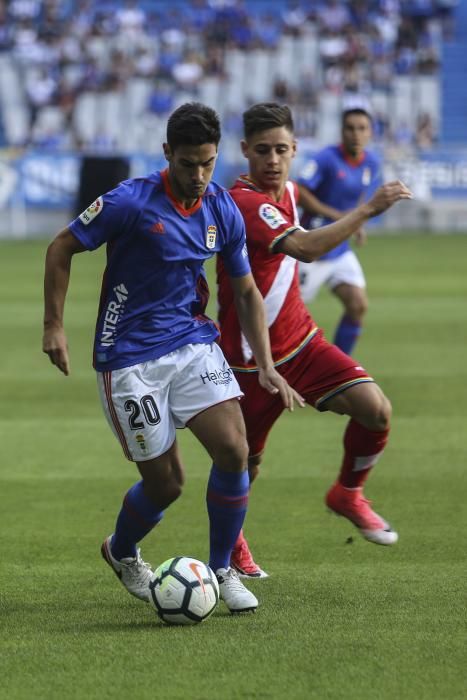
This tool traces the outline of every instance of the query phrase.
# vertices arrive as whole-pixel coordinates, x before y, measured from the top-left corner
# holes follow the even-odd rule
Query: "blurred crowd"
[[[247,52],[260,49],[273,53],[284,36],[301,37],[312,29],[318,41],[318,66],[310,66],[309,76],[303,85],[292,87],[282,75],[274,82],[270,97],[290,104],[299,113],[300,131],[313,130],[312,118],[307,119],[325,91],[337,94],[352,91],[369,95],[374,90],[391,92],[394,76],[435,75],[439,69],[441,42],[452,37],[455,0],[301,0],[289,2],[266,2],[262,0],[193,0],[167,2],[132,0],[0,0],[0,54],[6,52],[12,57],[20,75],[29,115],[29,143],[60,147],[60,135],[46,138],[34,129],[40,110],[48,106],[58,107],[65,116],[64,130],[73,131],[73,114],[77,98],[83,91],[122,91],[133,79],[144,78],[151,82],[151,91],[146,106],[147,112],[165,117],[176,105],[179,92],[197,98],[202,81],[211,76],[229,81],[228,50],[234,48]],[[391,133],[392,139],[433,141],[436,137],[429,116],[421,114],[415,133]],[[376,118],[376,134],[386,139],[390,130],[387,114]],[[225,128],[238,128],[239,113],[226,114]]]

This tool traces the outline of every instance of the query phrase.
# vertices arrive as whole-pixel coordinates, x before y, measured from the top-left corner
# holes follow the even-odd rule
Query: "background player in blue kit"
[[[210,526],[210,566],[217,574],[222,598],[233,613],[256,609],[258,602],[230,567],[230,553],[242,526],[247,507],[249,485],[245,428],[238,400],[242,392],[216,341],[219,330],[204,314],[208,293],[203,271],[204,261],[219,252],[231,278],[242,327],[261,367],[260,380],[266,390],[279,394],[290,410],[294,399],[302,401],[273,368],[262,299],[251,275],[246,249],[244,222],[228,192],[211,182],[221,131],[215,111],[196,102],[181,106],[169,118],[164,152],[169,168],[143,178],[129,179],[102,196],[58,234],[47,250],[45,280],[44,352],[65,375],[69,374],[68,346],[63,326],[63,313],[73,254],[107,245],[107,263],[102,286],[94,346],[94,362],[104,413],[128,460],[135,461],[142,478],[129,489],[117,519],[115,532],[102,543],[102,555],[132,595],[148,601],[152,569],[142,559],[137,544],[161,519],[166,508],[181,494],[184,477],[174,430],[188,426],[213,459],[206,495]]]
[[[300,203],[307,207],[300,223],[307,229],[315,228],[335,221],[367,199],[381,183],[379,159],[366,148],[372,134],[372,122],[368,112],[361,108],[351,108],[342,113],[342,141],[340,145],[329,146],[318,152],[314,159],[307,163],[298,182],[300,193]],[[322,284],[326,284],[344,305],[344,313],[335,332],[334,343],[347,354],[351,354],[362,328],[362,322],[368,306],[365,277],[358,258],[352,250],[348,240],[312,263],[300,263],[300,288],[304,302],[309,302],[314,298]],[[362,245],[366,238],[365,230],[360,228],[355,237],[357,245]]]

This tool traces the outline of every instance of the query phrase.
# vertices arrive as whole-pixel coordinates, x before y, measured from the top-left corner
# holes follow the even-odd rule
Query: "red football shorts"
[[[286,380],[306,401],[310,405],[321,411],[326,411],[326,400],[356,384],[373,381],[364,368],[334,345],[327,341],[320,330],[306,346],[294,357],[275,368]],[[284,409],[280,396],[271,394],[260,386],[257,372],[242,372],[236,371],[235,375],[245,396],[240,402],[246,425],[248,442],[251,456],[257,455],[263,452],[269,431]]]

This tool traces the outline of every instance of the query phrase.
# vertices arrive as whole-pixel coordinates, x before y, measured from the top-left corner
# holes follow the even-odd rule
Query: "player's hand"
[[[48,355],[51,362],[68,377],[70,369],[67,340],[63,328],[59,327],[54,327],[44,329],[43,342],[43,352]]]
[[[364,228],[360,227],[356,232],[354,235],[355,242],[358,247],[362,246],[366,243],[367,239],[367,234]]]
[[[370,217],[378,215],[390,208],[395,203],[400,200],[413,198],[413,194],[405,184],[399,180],[395,180],[385,184],[378,188],[378,189],[370,200],[364,206],[368,207]]]
[[[275,369],[272,367],[268,369],[260,369],[258,378],[261,386],[272,394],[276,394],[279,393],[283,402],[285,407],[290,411],[294,411],[294,401],[302,408],[305,406],[305,401],[302,396],[295,391]]]

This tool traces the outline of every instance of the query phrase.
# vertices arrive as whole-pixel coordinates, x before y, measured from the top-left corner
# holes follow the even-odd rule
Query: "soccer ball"
[[[151,599],[161,620],[168,624],[177,625],[190,625],[199,623],[208,618],[214,610],[219,600],[219,586],[214,572],[204,563],[194,558],[179,556],[167,560],[158,567],[150,584]]]

